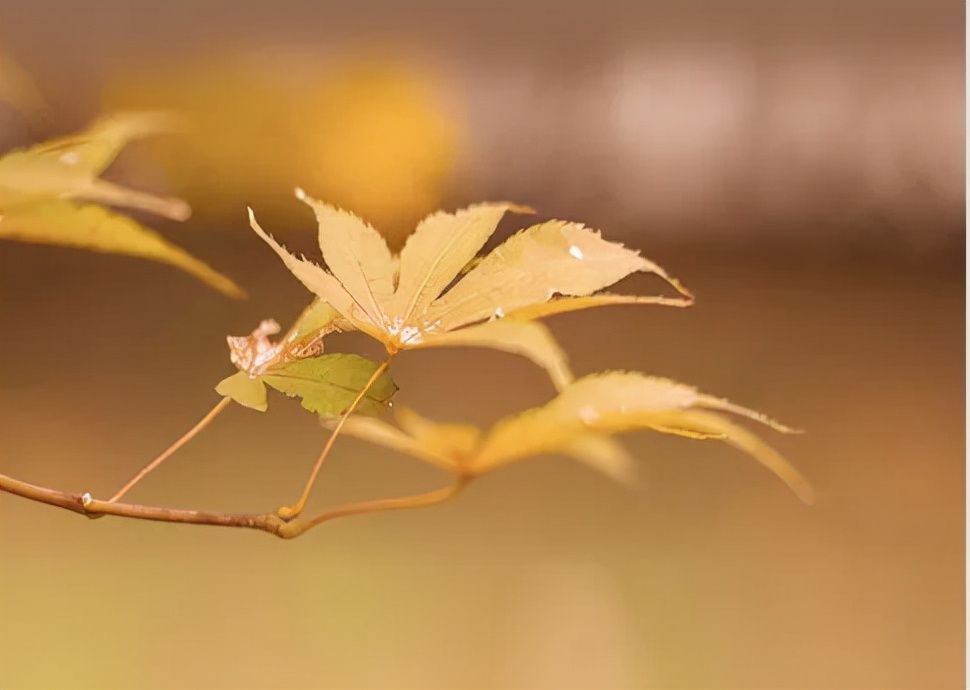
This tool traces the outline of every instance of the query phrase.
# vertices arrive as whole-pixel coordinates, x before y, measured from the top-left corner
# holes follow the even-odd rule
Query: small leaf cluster
[[[302,399],[304,407],[322,416],[324,425],[424,461],[467,480],[531,456],[553,453],[568,455],[616,480],[629,483],[635,473],[635,463],[612,435],[635,430],[650,430],[697,440],[721,440],[748,454],[775,473],[807,503],[814,499],[810,485],[787,460],[729,416],[741,416],[785,433],[794,431],[759,413],[669,379],[626,371],[608,371],[575,379],[555,338],[537,319],[554,314],[616,304],[655,304],[684,307],[694,302],[691,293],[653,261],[579,223],[555,220],[534,224],[514,234],[485,256],[477,256],[506,212],[531,213],[528,208],[509,203],[482,203],[454,212],[436,212],[419,223],[399,254],[392,253],[379,232],[359,217],[297,191],[297,197],[312,209],[319,225],[318,238],[324,266],[289,252],[261,227],[250,209],[251,226],[315,298],[291,329],[278,343],[268,338],[281,330],[274,321],[265,321],[248,338],[229,338],[231,358],[240,371],[218,384],[217,392],[253,409],[266,410],[266,385]],[[404,351],[440,347],[483,347],[522,355],[546,370],[558,394],[545,405],[505,418],[489,429],[430,420],[399,404],[391,422],[382,415],[396,388],[385,370],[390,361]],[[322,354],[327,334],[357,329],[382,344],[389,356],[383,366],[354,355]],[[636,271],[658,276],[676,295],[613,295],[601,291]],[[358,407],[350,401],[365,392]]]

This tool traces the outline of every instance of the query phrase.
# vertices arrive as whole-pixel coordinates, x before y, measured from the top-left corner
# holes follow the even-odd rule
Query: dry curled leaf
[[[501,420],[486,433],[465,425],[438,424],[399,408],[396,426],[375,418],[352,417],[346,421],[344,432],[398,450],[463,476],[476,476],[527,457],[550,453],[565,453],[621,480],[632,475],[631,461],[622,449],[610,442],[608,434],[646,429],[698,439],[719,439],[747,453],[776,474],[806,503],[813,502],[813,490],[803,476],[784,458],[749,431],[734,423],[723,412],[754,420],[784,433],[792,430],[752,410],[699,392],[690,386],[633,372],[614,371],[588,376],[574,382],[547,404]]]
[[[35,243],[67,246],[150,259],[180,268],[226,295],[240,297],[244,293],[234,282],[134,220],[97,205],[105,204],[130,208],[177,220],[184,220],[190,213],[189,205],[178,199],[160,197],[105,181],[99,177],[129,141],[163,131],[170,126],[169,117],[158,113],[129,113],[103,118],[82,133],[49,141],[24,150],[11,152],[0,158],[0,238]]]
[[[323,354],[323,342],[319,330],[307,331],[307,325],[313,325],[325,315],[326,309],[317,302],[306,309],[289,333],[276,343],[269,338],[280,332],[279,324],[271,319],[265,320],[248,336],[228,336],[230,360],[240,370],[215,386],[218,393],[246,407],[262,411],[267,409],[266,385],[292,397],[300,397],[304,408],[321,416],[339,415],[348,409],[379,366],[372,361],[353,354]],[[361,412],[372,413],[382,409],[398,389],[385,371],[371,386],[358,408]]]
[[[476,256],[507,211],[527,213],[532,210],[509,203],[479,204],[453,213],[437,212],[421,221],[399,255],[392,254],[380,233],[357,216],[314,199],[299,190],[296,195],[313,209],[319,224],[319,244],[327,269],[291,254],[259,226],[250,208],[251,227],[273,248],[293,274],[321,300],[330,305],[342,321],[382,342],[390,354],[407,349],[450,346],[478,346],[512,352],[529,358],[547,370],[559,389],[572,380],[564,354],[546,329],[530,320],[560,312],[618,303],[638,303],[686,306],[693,301],[689,293],[659,266],[622,245],[604,240],[599,233],[574,222],[554,221],[536,224],[517,233],[476,263]],[[636,271],[658,275],[681,294],[677,297],[608,295],[595,293]]]

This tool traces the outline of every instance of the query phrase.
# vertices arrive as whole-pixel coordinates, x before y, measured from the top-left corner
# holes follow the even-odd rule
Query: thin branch
[[[71,493],[31,484],[0,474],[0,490],[35,501],[69,510],[92,518],[107,515],[137,519],[179,523],[259,529],[281,536],[286,524],[274,514],[236,514],[200,511],[106,501],[95,499],[88,493]]]
[[[137,473],[107,501],[112,504],[117,501],[146,476],[153,471],[178,450],[205,428],[223,411],[230,405],[232,399],[225,397],[214,407],[194,426],[158,456],[144,467]]]
[[[295,537],[318,525],[338,518],[377,512],[426,507],[444,502],[458,495],[471,481],[471,476],[463,476],[459,475],[453,484],[433,491],[409,496],[373,500],[347,504],[324,512],[310,519],[288,524],[296,529]]]
[[[457,477],[453,485],[417,495],[352,503],[329,510],[309,520],[296,520],[288,522],[273,513],[252,514],[211,512],[97,500],[87,493],[71,493],[31,484],[0,473],[0,491],[71,511],[92,518],[108,515],[125,518],[174,523],[230,527],[259,530],[286,539],[294,538],[325,522],[341,517],[384,511],[423,507],[443,502],[457,495],[470,482],[470,477]]]
[[[283,520],[291,520],[300,515],[304,508],[323,465],[335,443],[338,436],[347,419],[357,408],[371,388],[390,365],[393,355],[389,355],[377,368],[351,404],[343,414],[336,425],[317,459],[305,485],[301,495],[294,505],[280,507],[276,512]]]

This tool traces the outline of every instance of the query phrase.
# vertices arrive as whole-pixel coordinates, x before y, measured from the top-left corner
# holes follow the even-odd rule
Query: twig
[[[107,501],[112,503],[117,501],[146,476],[153,471],[167,459],[206,427],[223,411],[231,404],[231,398],[225,397],[194,426],[158,456],[144,467],[137,473]]]
[[[291,536],[296,536],[322,523],[342,517],[378,512],[426,507],[447,501],[461,492],[470,482],[473,477],[459,475],[452,485],[428,492],[409,496],[374,500],[348,504],[324,512],[307,520],[288,523],[288,526],[294,527],[298,530]]]
[[[370,389],[390,365],[393,355],[389,355],[377,368],[351,404],[343,414],[336,425],[317,459],[305,485],[301,495],[294,505],[280,507],[277,511],[277,515],[285,520],[291,520],[300,515],[304,508],[321,469],[344,425],[349,416],[355,411]]]
[[[341,517],[384,511],[423,507],[443,502],[456,495],[469,483],[470,478],[459,476],[453,485],[417,495],[352,503],[326,511],[311,519],[286,521],[273,513],[250,514],[211,512],[97,500],[88,493],[71,493],[31,484],[0,473],[0,491],[71,511],[92,518],[108,515],[117,517],[164,522],[241,528],[259,530],[286,539],[298,537],[319,524]]]

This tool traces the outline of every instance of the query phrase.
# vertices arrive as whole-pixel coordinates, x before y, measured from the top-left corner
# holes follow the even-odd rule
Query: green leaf
[[[260,378],[252,378],[245,372],[240,371],[222,380],[215,388],[220,395],[229,398],[243,406],[259,411],[266,411],[268,405],[265,385]]]
[[[272,368],[263,375],[262,380],[271,387],[291,397],[300,397],[304,408],[322,416],[336,416],[348,409],[378,367],[377,363],[354,354],[329,354],[321,356],[288,362]],[[381,410],[398,389],[385,371],[376,381],[358,407],[359,412],[375,413]]]

